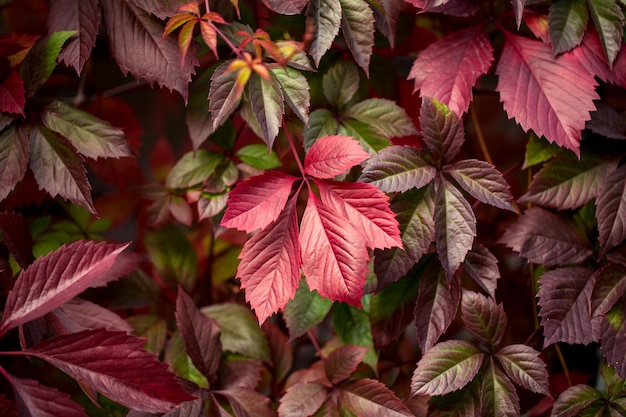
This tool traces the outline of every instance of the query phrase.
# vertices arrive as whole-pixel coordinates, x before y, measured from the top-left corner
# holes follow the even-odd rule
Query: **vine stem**
[[[321,356],[321,349],[318,343],[315,335],[311,329],[309,329],[308,331],[307,329],[307,334],[313,345],[317,353]]]
[[[470,107],[470,112],[472,120],[474,126],[481,150],[485,159],[489,164],[494,165],[490,154],[488,149],[481,129],[479,124],[474,105],[472,104]]]
[[[293,138],[287,126],[285,121],[283,120],[282,122],[283,128],[287,137],[290,147],[302,176],[307,183],[308,186],[308,181],[305,172],[304,168],[301,162],[296,148],[294,142]]]
[[[560,347],[557,342],[556,344],[555,342],[554,347],[555,351],[559,359],[560,365],[561,363],[562,368],[568,387],[572,387],[572,384],[568,368],[564,356]]]

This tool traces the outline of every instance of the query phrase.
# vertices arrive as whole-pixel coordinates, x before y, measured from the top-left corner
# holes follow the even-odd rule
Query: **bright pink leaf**
[[[24,83],[17,71],[13,70],[4,78],[0,84],[0,111],[7,113],[24,115],[25,95]]]
[[[345,219],[341,215],[321,201],[310,191],[307,205],[301,223],[300,239],[302,258],[302,268],[311,289],[316,290],[324,297],[337,301],[343,301],[360,307],[369,256],[359,232]]]
[[[593,101],[599,98],[594,89],[597,84],[591,75],[586,72],[577,59],[566,53],[554,58],[550,45],[505,32],[506,38],[505,45],[496,72],[499,77],[498,89],[505,109],[509,116],[515,118],[525,131],[531,129],[539,136],[545,136],[549,141],[568,148],[579,154],[581,131],[585,126],[585,121],[590,119],[590,112],[595,109]],[[518,87],[524,85],[523,89]]]
[[[339,396],[342,407],[347,407],[355,415],[361,417],[377,417],[381,416],[392,417],[396,417],[415,416],[390,389],[384,384],[377,380],[366,378],[361,378],[341,385],[339,389]]]
[[[235,228],[249,233],[258,229],[263,229],[276,220],[286,205],[293,184],[298,178],[279,172],[269,171],[257,176],[253,177],[238,184],[230,193],[228,205],[221,223],[223,227]]]
[[[246,299],[254,310],[260,323],[279,310],[284,308],[288,301],[293,298],[296,292],[300,278],[300,267],[301,261],[296,206],[296,199],[292,198],[279,216],[277,220],[253,236],[244,246],[240,256],[241,262],[238,268],[237,275],[241,280],[241,287],[246,290]]]
[[[435,98],[447,106],[455,113],[460,116],[468,110],[472,97],[472,88],[479,76],[487,72],[494,58],[491,44],[481,25],[453,33],[429,45],[424,51],[420,52],[407,78],[415,80],[415,91],[420,90],[420,96]]]
[[[344,345],[332,351],[324,361],[324,367],[326,375],[330,382],[335,385],[350,377],[364,357],[368,350],[368,348],[350,345]]]
[[[305,174],[322,179],[330,179],[342,174],[355,165],[359,164],[369,158],[370,155],[362,148],[358,141],[348,136],[334,135],[319,138],[311,147],[306,154],[304,162]]]

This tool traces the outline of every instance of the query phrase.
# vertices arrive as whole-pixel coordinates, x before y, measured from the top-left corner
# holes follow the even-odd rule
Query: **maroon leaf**
[[[341,7],[341,27],[344,38],[356,62],[365,72],[369,77],[369,65],[374,43],[374,15],[371,9],[365,0],[339,0]]]
[[[424,98],[431,97],[446,105],[450,110],[460,116],[468,110],[472,97],[472,88],[479,76],[487,72],[494,58],[490,42],[481,25],[450,34],[431,44],[419,54],[413,65],[408,77],[415,80],[415,91],[420,90],[420,96]]]
[[[129,245],[117,245],[113,244],[80,241],[66,245],[38,259],[27,269],[21,273],[7,298],[0,329],[0,335],[14,327],[41,316],[57,308],[89,287],[102,285],[120,277],[113,275],[106,276],[107,271],[111,269],[121,251]]]
[[[328,395],[328,387],[316,382],[307,382],[294,385],[288,388],[286,392],[280,399],[280,405],[278,409],[278,415],[281,417],[308,417],[316,413],[325,401]]]
[[[598,32],[592,28],[588,28],[580,45],[569,52],[583,67],[590,74],[597,77],[606,82],[620,84],[618,75],[611,68],[603,51],[603,47]]]
[[[354,415],[361,417],[372,417],[387,416],[391,417],[412,416],[414,415],[391,390],[386,387],[382,382],[368,378],[364,378],[342,384],[339,389],[339,395],[340,403],[354,413]]]
[[[324,367],[326,375],[329,381],[334,385],[338,384],[350,377],[364,357],[369,349],[361,346],[343,345],[332,351],[324,361]]]
[[[162,416],[163,417],[202,417],[204,414],[204,398],[198,398],[198,399],[190,401],[183,402],[178,406],[172,410]],[[130,414],[126,417],[131,417]]]
[[[220,366],[217,379],[221,388],[226,389],[238,388],[242,387],[254,390],[258,387],[261,380],[261,372],[266,370],[266,366],[262,361],[237,358],[231,358],[223,361]]]
[[[497,280],[501,277],[497,266],[498,260],[487,248],[480,244],[475,243],[473,248],[467,254],[462,267],[475,282],[495,300],[495,292],[497,285]]]
[[[305,174],[322,179],[330,179],[342,174],[355,165],[359,164],[369,158],[369,154],[365,152],[357,140],[347,136],[335,135],[320,137],[311,147],[306,154],[304,162]]]
[[[548,373],[546,369],[546,365],[539,357],[540,353],[528,346],[521,344],[512,344],[501,349],[494,355],[510,379],[517,384],[533,392],[550,396],[549,387]]]
[[[25,94],[24,83],[18,72],[13,69],[2,81],[0,84],[0,111],[5,112],[3,113],[17,114],[24,116]]]
[[[558,215],[538,207],[532,207],[524,212],[522,216],[508,228],[497,243],[503,243],[531,262],[551,266],[582,262],[593,253],[586,239],[578,234],[571,226],[563,221]]]
[[[181,6],[189,3],[189,0],[131,0],[135,5],[150,13],[155,15],[161,19],[165,19],[173,15]]]
[[[30,150],[29,146],[29,142],[24,129],[9,127],[0,134],[0,177],[2,177],[2,181],[0,181],[0,200],[4,200],[7,196],[23,178],[28,164]]]
[[[268,397],[253,390],[244,388],[236,388],[227,390],[215,391],[215,393],[224,396],[233,410],[236,417],[275,417],[276,413],[270,408],[270,401]]]
[[[24,217],[14,213],[0,212],[0,231],[2,234],[4,243],[13,255],[21,268],[25,269],[34,261],[33,252],[33,242],[28,223]]]
[[[591,113],[591,120],[587,122],[586,127],[588,129],[594,133],[608,138],[622,140],[626,140],[626,120],[615,108],[603,102],[597,102],[596,105],[597,110]]]
[[[464,128],[460,118],[447,107],[435,99],[424,97],[422,100],[422,105],[420,115],[420,123],[422,127],[424,137],[424,141],[436,158],[440,161],[449,162],[456,156],[465,140]]]
[[[487,416],[488,415],[507,417],[516,417],[520,415],[519,397],[514,386],[510,380],[496,364],[494,358],[490,357],[484,373],[482,388],[480,399],[481,407],[481,415]]]
[[[540,288],[537,294],[539,300],[541,324],[544,329],[544,347],[558,342],[588,344],[598,340],[600,319],[592,318],[590,309],[591,295],[595,281],[592,270],[584,268],[560,268],[544,273],[539,280]]]
[[[276,325],[268,321],[264,323],[262,329],[268,342],[270,348],[271,360],[273,370],[274,382],[282,382],[289,374],[292,368],[294,361],[294,349],[289,341],[289,337]]]
[[[461,303],[462,319],[468,332],[478,341],[492,349],[500,344],[504,335],[507,323],[507,318],[502,304],[496,304],[494,300],[476,292],[463,290]]]
[[[280,14],[287,15],[292,15],[299,14],[308,2],[308,0],[262,0],[265,5],[272,10]]]
[[[248,83],[248,88],[251,107],[262,133],[262,137],[269,149],[272,149],[274,141],[279,132],[284,112],[284,97],[279,83],[275,79],[266,80],[258,74],[253,73]]]
[[[626,303],[623,298],[620,302],[616,303],[603,319],[601,331],[601,350],[609,365],[613,366],[620,378],[626,378]]]
[[[178,384],[173,374],[167,372],[167,365],[158,361],[156,356],[142,349],[146,340],[120,332],[111,332],[101,329],[54,337],[24,351],[24,354],[36,356],[49,362],[80,382],[93,388],[115,401],[127,407],[141,411],[158,413],[170,411],[176,404],[193,399]]]
[[[123,331],[129,333],[133,333],[133,328],[123,319],[112,311],[91,302],[76,297],[70,300],[55,310],[51,313],[66,332],[71,333],[79,332],[84,330],[105,329],[111,331]]]
[[[596,217],[598,225],[599,241],[602,250],[601,255],[621,243],[626,237],[626,206],[625,202],[626,188],[626,166],[622,165],[607,177],[603,185],[600,187],[596,201]]]
[[[626,290],[626,267],[616,264],[609,264],[594,272],[595,283],[591,297],[591,311],[592,317],[606,315],[611,308],[622,296]]]
[[[310,0],[306,15],[310,20],[313,33],[313,39],[308,50],[315,62],[317,67],[322,57],[331,46],[334,39],[337,35],[340,27],[342,15],[341,4],[339,0]]]

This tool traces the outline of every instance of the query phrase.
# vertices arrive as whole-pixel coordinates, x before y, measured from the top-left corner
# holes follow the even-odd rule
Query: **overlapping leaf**
[[[549,380],[546,365],[539,357],[540,353],[529,346],[521,344],[513,344],[501,348],[494,356],[510,380],[530,391],[541,394],[549,395]]]
[[[610,65],[612,67],[616,57],[622,46],[624,20],[624,16],[620,6],[615,0],[589,0],[588,3],[591,17],[597,30],[601,40],[603,49]]]
[[[552,416],[557,417],[567,417],[579,415],[580,412],[588,407],[593,403],[600,399],[597,390],[590,386],[580,384],[578,385],[572,386],[559,395],[553,407]]]
[[[556,55],[570,50],[579,45],[582,41],[589,17],[588,12],[587,5],[585,0],[576,0],[572,1],[557,1],[552,4],[550,8],[549,19],[549,34],[552,45],[553,53]]]
[[[329,381],[333,384],[337,384],[350,377],[364,357],[368,349],[360,346],[343,345],[332,351],[324,361],[324,370]]]
[[[328,387],[316,382],[302,382],[294,385],[288,388],[286,392],[281,398],[277,414],[281,417],[306,417],[314,415],[320,408],[326,400],[328,393]]]
[[[596,217],[598,225],[599,240],[602,251],[604,253],[621,243],[626,237],[626,206],[624,198],[626,194],[626,166],[621,166],[608,176],[599,190],[596,202]]]
[[[498,260],[487,248],[482,245],[475,243],[473,248],[467,254],[462,266],[471,278],[493,298],[495,299],[495,292],[497,285],[497,280],[501,277],[497,266]]]
[[[435,99],[423,97],[420,115],[420,123],[422,127],[424,137],[424,141],[438,162],[450,162],[458,153],[465,139],[465,134],[463,125],[459,117],[442,103]]]
[[[626,290],[626,268],[618,264],[608,264],[594,273],[595,284],[591,296],[591,311],[592,317],[606,315],[611,308],[622,296]]]
[[[369,65],[374,43],[374,17],[373,12],[365,0],[339,0],[341,7],[341,29],[347,44],[358,65],[369,75]]]
[[[258,74],[254,73],[250,78],[248,85],[250,97],[250,103],[254,114],[263,134],[263,138],[269,149],[271,149],[274,141],[279,131],[283,116],[284,110],[284,100],[282,91],[279,85],[273,80],[266,80]]]
[[[482,388],[480,399],[481,407],[481,415],[494,415],[505,417],[515,417],[520,415],[520,411],[519,398],[512,382],[496,364],[495,360],[492,356],[488,361],[483,377]]]
[[[626,378],[626,303],[623,298],[619,302],[615,304],[607,314],[602,322],[601,329],[601,350],[609,365],[613,366],[620,378]]]
[[[331,46],[334,39],[338,34],[341,22],[342,13],[340,0],[311,0],[308,7],[307,16],[312,19],[313,31],[313,39],[309,48],[309,52],[314,60],[316,65],[318,65],[322,57]]]
[[[8,195],[24,176],[28,164],[30,149],[28,138],[24,130],[13,127],[9,127],[0,134],[0,175],[3,179],[0,182],[0,200],[3,200]]]
[[[284,317],[292,339],[303,335],[307,330],[321,322],[325,318],[332,306],[332,301],[321,297],[317,291],[310,291],[305,279],[302,279],[293,299],[286,304],[284,308]]]
[[[272,68],[271,72],[281,89],[285,101],[294,113],[302,120],[305,125],[309,125],[309,115],[310,97],[309,86],[306,78],[296,69],[286,66],[287,67]]]
[[[71,333],[102,328],[111,331],[123,331],[130,333],[134,330],[128,323],[128,322],[112,311],[94,303],[76,297],[63,304],[63,305],[52,312],[52,314],[60,323],[67,332]]]
[[[341,60],[329,68],[324,75],[322,81],[322,86],[325,97],[332,106],[339,108],[343,107],[350,102],[359,87],[359,83],[360,79],[357,67],[351,61]]]
[[[357,416],[364,417],[370,417],[387,416],[392,417],[413,416],[413,414],[392,391],[379,381],[371,379],[359,379],[342,385],[338,391],[338,394],[342,405],[346,407]]]
[[[597,134],[613,139],[626,140],[626,119],[613,107],[603,102],[597,102],[596,105],[597,110],[591,114],[591,120],[586,123],[586,128]]]
[[[355,165],[360,163],[369,158],[369,154],[353,139],[345,136],[334,135],[319,138],[306,154],[304,162],[304,172],[308,175],[322,179],[330,179],[342,174]]]
[[[502,340],[507,323],[506,315],[501,304],[497,305],[494,300],[472,291],[463,291],[461,303],[462,318],[467,330],[476,340],[490,348],[497,347]]]
[[[359,102],[349,107],[343,114],[343,116],[353,118],[359,121],[370,125],[381,132],[388,137],[399,137],[413,135],[418,133],[413,123],[406,113],[406,111],[392,100],[377,98],[371,98]]]

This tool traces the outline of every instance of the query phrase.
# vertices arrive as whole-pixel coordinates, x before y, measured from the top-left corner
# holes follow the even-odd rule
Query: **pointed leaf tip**
[[[361,146],[358,141],[348,136],[336,135],[320,137],[311,147],[306,154],[304,162],[304,169],[306,174],[321,179],[330,179],[344,173],[355,165],[359,164],[369,158],[370,156]]]

